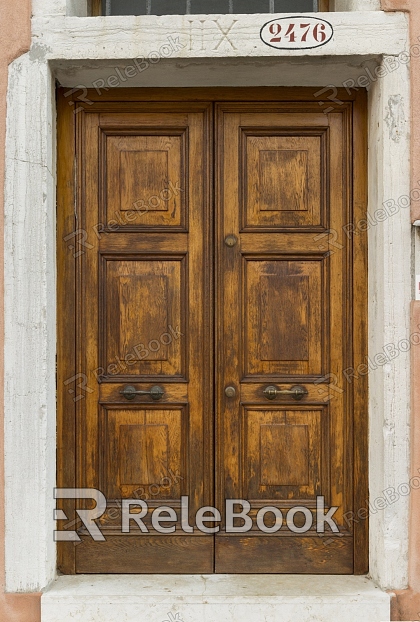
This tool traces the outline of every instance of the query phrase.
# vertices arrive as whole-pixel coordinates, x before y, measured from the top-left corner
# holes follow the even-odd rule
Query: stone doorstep
[[[390,595],[379,588],[365,576],[267,575],[77,575],[60,577],[45,590],[41,600],[42,622],[264,622],[386,622],[390,620]]]

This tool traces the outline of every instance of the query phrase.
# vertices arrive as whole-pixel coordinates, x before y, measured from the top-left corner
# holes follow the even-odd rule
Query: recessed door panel
[[[188,480],[185,476],[185,459],[188,448],[188,439],[186,435],[188,426],[188,413],[184,407],[149,406],[149,408],[132,407],[128,410],[122,404],[120,408],[104,408],[101,412],[100,430],[103,441],[103,467],[101,471],[101,489],[109,501],[116,501],[122,499],[136,498],[136,492],[141,499],[146,497],[153,500],[171,500],[175,502],[188,487]]]
[[[322,472],[323,465],[328,461],[328,440],[325,434],[328,430],[326,409],[312,410],[298,410],[275,407],[268,408],[247,406],[243,411],[243,443],[245,448],[243,477],[245,498],[252,501],[260,500],[280,502],[292,500],[315,501],[317,495],[321,494],[322,489],[327,490],[327,482],[322,480],[329,475],[326,469]]]
[[[186,163],[188,156],[188,140],[185,129],[179,130],[169,129],[165,131],[164,127],[150,129],[143,127],[136,130],[123,128],[119,131],[103,128],[101,134],[103,146],[103,158],[101,162],[106,191],[103,198],[106,221],[114,227],[121,227],[125,229],[145,229],[165,227],[185,230],[187,222],[188,202],[188,184]]]
[[[291,135],[281,135],[281,128],[277,136],[274,127],[269,134],[255,132],[241,128],[241,151],[242,157],[241,168],[243,172],[242,184],[244,219],[243,230],[268,227],[273,229],[306,226],[321,226],[325,207],[325,189],[322,170],[326,157],[324,133],[313,136]]]
[[[140,255],[126,260],[105,255],[102,262],[103,276],[104,316],[101,328],[102,339],[105,346],[104,358],[101,365],[104,369],[104,377],[115,377],[123,375],[186,378],[186,348],[187,328],[185,320],[188,315],[187,284],[187,255],[175,258],[169,256],[156,258],[152,255]]]
[[[289,259],[285,256],[267,259],[263,257],[257,259],[249,255],[243,257],[244,301],[243,311],[244,327],[244,342],[242,346],[245,359],[244,375],[249,376],[262,375],[321,376],[323,368],[323,352],[326,346],[326,333],[325,328],[327,311],[325,293],[323,289],[323,271],[326,258],[309,259],[309,257]]]

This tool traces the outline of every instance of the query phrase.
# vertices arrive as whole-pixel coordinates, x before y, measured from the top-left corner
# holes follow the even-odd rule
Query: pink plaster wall
[[[5,133],[7,78],[8,64],[14,59],[27,51],[30,45],[30,32],[31,0],[0,0],[0,146],[0,205],[3,206],[4,196],[4,155]],[[0,618],[1,622],[40,622],[40,594],[21,595],[4,593],[4,481],[3,457],[4,449],[3,426],[0,424]],[[4,289],[3,272],[3,209],[0,209],[0,305],[3,310],[3,293]],[[0,411],[4,413],[3,392],[3,355],[0,354]],[[0,352],[3,353],[4,331],[3,312],[0,312]]]
[[[412,494],[410,500],[410,531],[409,554],[409,589],[397,592],[392,604],[392,620],[399,621],[415,621],[420,620],[420,495]],[[411,351],[412,404],[411,419],[411,476],[417,476],[420,465],[420,347],[413,347]],[[420,301],[411,301],[411,333],[417,332],[420,324]],[[418,108],[413,110],[413,124],[418,132],[420,124],[420,118],[419,107],[413,94],[413,105]],[[419,161],[417,157],[413,164],[413,170]]]

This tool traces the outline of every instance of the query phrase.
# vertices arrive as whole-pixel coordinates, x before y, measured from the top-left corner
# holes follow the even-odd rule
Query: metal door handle
[[[133,400],[136,395],[150,395],[153,400],[157,401],[163,398],[164,392],[163,388],[159,386],[153,386],[149,391],[136,390],[134,386],[129,385],[119,392],[128,400]]]
[[[265,397],[270,400],[274,400],[278,395],[291,395],[294,399],[298,401],[302,399],[308,392],[305,388],[299,385],[295,385],[290,389],[285,389],[281,390],[274,386],[269,386],[265,388],[263,392]]]

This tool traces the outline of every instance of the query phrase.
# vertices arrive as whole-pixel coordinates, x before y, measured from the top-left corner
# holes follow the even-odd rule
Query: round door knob
[[[225,239],[225,244],[229,247],[234,247],[237,243],[237,237],[234,235],[228,235]]]
[[[228,398],[232,398],[235,397],[236,393],[236,389],[232,386],[229,386],[225,388],[225,394]]]

